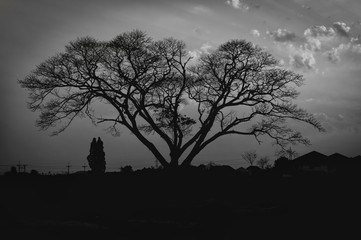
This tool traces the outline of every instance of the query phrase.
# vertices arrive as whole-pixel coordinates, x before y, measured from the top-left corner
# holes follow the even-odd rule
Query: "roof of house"
[[[359,159],[361,164],[361,156],[358,156],[354,158],[350,158],[343,155],[339,153],[335,153],[328,156],[325,155],[316,151],[313,151],[299,157],[294,160],[296,164],[311,164],[315,165],[322,164],[347,164],[355,162],[356,164],[355,160]]]
[[[319,164],[324,162],[327,158],[327,156],[323,154],[316,151],[312,151],[293,160],[297,163],[318,164]]]
[[[327,161],[331,161],[333,162],[338,161],[336,162],[341,161],[339,162],[343,161],[346,161],[351,159],[343,155],[338,153],[335,153],[327,157]]]

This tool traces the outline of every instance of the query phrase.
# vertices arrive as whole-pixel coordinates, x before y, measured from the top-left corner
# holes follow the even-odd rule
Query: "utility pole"
[[[67,173],[69,176],[70,172],[70,169],[71,165],[69,165],[69,162],[67,166],[66,165],[67,169]]]
[[[28,165],[25,164],[21,166],[23,166],[23,172],[26,173],[26,166]]]

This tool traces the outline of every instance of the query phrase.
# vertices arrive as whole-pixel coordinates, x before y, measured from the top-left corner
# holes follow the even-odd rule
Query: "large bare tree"
[[[245,40],[234,40],[226,42],[210,53],[204,54],[198,59],[192,59],[187,53],[185,43],[171,38],[156,41],[151,39],[144,32],[136,30],[121,34],[111,41],[101,42],[90,37],[80,38],[67,45],[64,53],[60,53],[38,65],[34,71],[25,78],[19,81],[22,87],[29,91],[29,109],[41,112],[36,124],[44,130],[58,125],[55,135],[65,130],[72,122],[75,117],[87,116],[95,123],[107,123],[114,134],[118,133],[120,125],[127,128],[149,149],[164,167],[188,166],[199,152],[218,138],[233,134],[254,136],[257,141],[261,141],[261,136],[268,136],[283,149],[290,143],[310,144],[308,140],[302,137],[300,133],[287,127],[287,120],[292,119],[307,123],[322,131],[322,127],[313,116],[291,102],[299,95],[295,88],[302,84],[303,76],[279,67],[277,60],[262,49]],[[169,157],[163,155],[147,135],[151,133],[156,134],[165,142],[169,149]],[[99,101],[108,104],[114,111],[114,116],[100,117],[95,106]]]

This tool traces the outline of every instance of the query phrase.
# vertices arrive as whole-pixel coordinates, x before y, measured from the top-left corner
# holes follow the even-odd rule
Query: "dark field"
[[[302,237],[313,239],[339,236],[343,238],[349,234],[355,237],[360,235],[361,227],[360,221],[361,206],[360,185],[361,177],[353,176],[303,175],[283,177],[271,171],[267,171],[254,175],[240,173],[233,170],[221,169],[209,171],[197,169],[184,170],[179,172],[155,170],[144,170],[126,174],[116,173],[107,173],[102,176],[94,176],[87,174],[50,176],[34,175],[8,175],[0,177],[1,197],[1,210],[0,223],[2,234],[9,236],[1,239],[24,239],[32,237],[44,239],[85,239],[89,238],[108,239],[241,239],[278,237],[290,239]]]

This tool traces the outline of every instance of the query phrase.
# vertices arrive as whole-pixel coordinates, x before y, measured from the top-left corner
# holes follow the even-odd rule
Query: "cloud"
[[[327,51],[337,46],[346,41],[350,41],[350,37],[349,32],[351,28],[347,24],[343,22],[334,22],[331,27],[327,27],[323,25],[315,25],[308,28],[304,31],[304,36],[307,44],[310,49],[319,51],[323,48]]]
[[[323,45],[321,40],[317,38],[307,38],[306,42],[304,44],[305,47],[313,51],[321,51],[321,49]]]
[[[329,61],[333,63],[335,63],[339,61],[340,61],[340,56],[339,49],[337,48],[332,48],[331,50],[327,51],[324,53]]]
[[[286,29],[280,29],[280,28],[275,31],[272,32],[268,31],[266,32],[274,41],[279,42],[291,42],[296,41],[298,37],[297,37],[295,33],[291,32]]]
[[[289,56],[290,57],[290,61],[289,64],[295,68],[297,69],[308,70],[314,70],[315,68],[316,61],[312,52],[308,51],[298,51],[298,52]]]
[[[227,0],[226,3],[228,5],[236,9],[238,9],[243,11],[247,11],[251,8],[250,7],[247,3],[246,4],[244,0]]]
[[[318,112],[313,114],[316,119],[321,123],[326,130],[326,132],[341,131],[343,131],[351,133],[358,134],[360,127],[360,121],[359,117],[356,117],[346,113],[346,115],[337,112],[331,113]]]
[[[191,13],[196,15],[203,14],[209,14],[213,12],[208,8],[206,6],[200,5],[196,5],[198,6],[194,6],[188,10]]]
[[[188,52],[189,56],[192,57],[192,60],[195,61],[203,54],[207,54],[211,51],[210,50],[214,48],[213,46],[208,43],[203,43],[200,47],[199,49],[196,49]]]
[[[355,44],[357,45],[352,45],[352,52],[356,53],[361,54],[361,44]]]
[[[361,40],[360,35],[357,37],[351,37],[351,40],[350,40],[353,44],[358,45],[360,45],[361,44]]]
[[[307,10],[311,10],[312,9],[311,6],[304,4],[300,6],[302,7],[302,8]]]
[[[332,26],[328,27],[323,25],[314,25],[304,30],[303,35],[299,36],[293,32],[286,29],[282,29],[280,28],[274,31],[266,31],[267,34],[274,42],[278,46],[289,55],[289,64],[293,67],[297,69],[309,70],[316,69],[316,59],[323,58],[334,64],[344,60],[348,61],[347,63],[359,64],[361,61],[361,39],[358,37],[352,37],[350,33],[351,28],[345,22],[333,22]]]
[[[349,43],[342,43],[338,46],[333,48],[330,50],[325,52],[324,54],[330,62],[335,63],[339,62],[342,59],[348,59],[352,61],[353,62],[360,63],[361,61],[361,44],[354,44],[351,42],[347,42]]]
[[[350,33],[351,28],[346,23],[342,22],[334,22],[332,26],[328,28],[324,26],[313,26],[310,28],[306,29],[304,34],[306,38],[305,46],[314,51],[320,51],[321,55],[326,56],[326,59],[332,63],[337,63],[343,60],[347,60],[353,63],[361,63],[361,40],[357,37],[352,37]]]
[[[195,60],[199,58],[202,53],[200,50],[196,49],[194,50],[192,50],[188,52],[189,56],[192,57],[193,60]]]
[[[340,36],[345,37],[349,37],[348,31],[349,32],[351,28],[350,27],[345,24],[347,23],[341,22],[335,22],[333,25],[333,27],[338,34]]]
[[[200,46],[201,51],[205,53],[209,53],[209,50],[213,48],[209,43],[206,43],[202,44],[201,48]]]
[[[279,66],[283,67],[285,64],[285,63],[284,59],[280,59],[279,62]]]
[[[321,26],[315,25],[308,28],[304,31],[304,35],[305,37],[322,38],[322,37],[331,38],[335,36],[336,34],[335,30],[332,27],[328,28],[325,26]]]
[[[322,123],[328,121],[329,119],[329,117],[326,113],[322,112],[317,112],[319,113],[315,113],[313,114],[316,119],[320,122]]]
[[[306,71],[315,70],[316,60],[314,56],[314,52],[303,45],[306,43],[305,38],[302,38],[296,35],[295,33],[288,30],[280,28],[274,31],[266,31],[267,35],[279,46],[281,47],[284,52],[288,53],[289,60],[288,64],[292,67],[299,70]]]
[[[251,34],[256,37],[260,37],[260,33],[259,30],[255,29],[253,29],[252,31],[251,29]]]
[[[336,116],[337,120],[342,121],[346,118],[341,114],[339,114]]]

